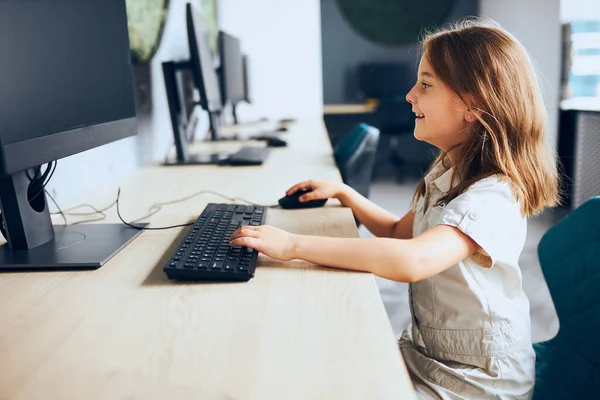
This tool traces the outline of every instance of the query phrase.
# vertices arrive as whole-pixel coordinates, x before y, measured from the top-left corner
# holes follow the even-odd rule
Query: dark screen
[[[82,127],[134,117],[135,113],[131,75],[125,0],[0,0],[0,135],[3,145],[54,134]]]
[[[223,74],[224,86],[224,102],[229,101],[233,103],[237,103],[245,99],[244,80],[244,75],[240,41],[236,38],[224,32],[220,32],[219,37],[221,61],[221,73]]]
[[[186,7],[188,40],[190,49],[190,56],[194,78],[201,97],[202,108],[211,111],[220,111],[222,108],[222,101],[217,76],[213,64],[207,35],[207,31],[200,15],[194,9],[189,2]]]

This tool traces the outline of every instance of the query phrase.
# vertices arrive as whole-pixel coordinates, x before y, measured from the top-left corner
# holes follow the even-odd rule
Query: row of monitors
[[[125,0],[104,0],[100,3],[71,0],[57,2],[33,1],[0,1],[0,53],[4,62],[0,62],[0,176],[6,176],[127,137],[137,134],[136,114],[129,46]],[[242,55],[238,39],[223,32],[219,35],[220,56],[220,75],[215,71],[204,24],[200,15],[187,3],[186,13],[190,58],[195,85],[199,91],[201,107],[211,112],[220,111],[226,103],[250,102],[247,57]]]
[[[212,112],[220,112],[228,102],[234,106],[241,101],[251,102],[250,96],[248,56],[242,54],[240,40],[225,32],[219,31],[218,43],[220,58],[220,64],[218,72],[214,69],[205,25],[201,17],[188,2],[186,9],[186,20],[188,40],[190,51],[190,61],[195,84],[200,93],[202,107],[206,110]]]
[[[104,0],[97,2],[74,0],[49,1],[41,0],[0,0],[0,137],[0,227],[8,241],[8,246],[0,246],[0,267],[17,256],[6,249],[25,252],[21,254],[27,265],[27,257],[37,254],[24,251],[42,245],[56,243],[43,188],[40,183],[41,166],[71,155],[110,143],[137,134],[137,126],[125,0]],[[186,13],[193,76],[205,109],[216,110],[222,109],[224,101],[232,103],[250,99],[239,40],[224,33],[220,34],[222,85],[220,89],[208,46],[206,31],[201,18],[188,3]]]

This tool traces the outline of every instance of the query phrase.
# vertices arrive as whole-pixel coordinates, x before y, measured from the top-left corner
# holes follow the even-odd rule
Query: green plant
[[[207,31],[212,53],[217,55],[217,40],[219,28],[218,23],[218,0],[199,0],[200,10],[204,22],[206,26]]]
[[[126,4],[128,19],[129,39],[133,63],[141,64],[149,62],[154,55],[159,46],[169,6],[169,0],[126,0]]]

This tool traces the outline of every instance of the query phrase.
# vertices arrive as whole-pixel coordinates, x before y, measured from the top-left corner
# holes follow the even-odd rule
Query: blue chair
[[[600,399],[600,196],[587,201],[550,229],[543,237],[538,247],[538,252],[541,265],[559,320],[560,328],[557,336],[546,342],[534,344],[537,357],[536,364],[536,383],[533,400]]]
[[[334,158],[342,176],[344,183],[351,187],[364,196],[368,198],[373,174],[379,138],[379,129],[364,123],[359,123],[350,130],[350,131],[334,149]]]

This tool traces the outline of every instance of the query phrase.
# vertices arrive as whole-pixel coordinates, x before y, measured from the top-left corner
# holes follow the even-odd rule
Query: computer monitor
[[[181,98],[181,86],[179,76],[182,71],[191,70],[194,78],[194,84],[198,90],[201,98],[198,103],[208,114],[210,124],[211,140],[219,140],[219,132],[218,117],[224,108],[218,80],[212,61],[206,28],[202,18],[189,2],[186,6],[186,21],[190,54],[190,59],[183,61],[168,61],[162,63],[162,67],[175,146],[175,159],[168,158],[163,165],[172,165],[221,164],[226,163],[231,154],[227,153],[198,153],[190,154],[188,147],[187,127],[183,126],[186,122],[185,111]],[[237,92],[230,95],[235,99],[241,98],[246,94],[241,94],[243,86],[238,77]],[[237,139],[237,136],[232,136],[227,139]]]
[[[202,18],[189,2],[186,6],[186,19],[188,40],[190,55],[190,64],[195,84],[200,94],[200,105],[208,113],[210,120],[211,138],[218,141],[218,125],[215,114],[221,113],[223,106],[221,95],[218,78],[213,63],[207,34],[207,30]]]
[[[250,80],[250,65],[249,56],[243,53],[242,60],[243,73],[244,91],[244,98],[243,100],[250,104],[252,103],[251,85]]]
[[[192,71],[194,85],[201,96],[198,104],[205,110],[209,118],[211,140],[219,140],[219,128],[217,116],[222,112],[223,104],[217,75],[212,60],[206,27],[201,17],[190,2],[186,6],[186,22],[190,59],[178,62],[173,61],[163,62],[162,67],[176,153],[175,159],[167,159],[164,164],[174,166],[178,165],[211,164],[220,163],[227,158],[229,154],[221,154],[189,153],[188,144],[191,140],[187,135],[190,127],[184,126],[191,121],[186,116],[185,104],[183,106],[181,93],[186,89],[182,87],[180,76],[184,71]]]
[[[0,271],[7,270],[98,268],[140,232],[123,225],[105,224],[66,226],[52,226],[46,195],[32,171],[47,163],[133,135],[137,133],[125,0],[107,0],[92,2],[78,0],[44,1],[7,0],[0,2],[0,70],[0,207],[7,243],[0,247]]]
[[[219,72],[221,95],[223,100],[223,104],[231,103],[234,122],[236,125],[238,122],[236,111],[236,107],[238,103],[245,100],[244,72],[240,41],[235,37],[221,30],[218,36],[218,43],[220,58],[220,63]]]

